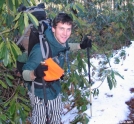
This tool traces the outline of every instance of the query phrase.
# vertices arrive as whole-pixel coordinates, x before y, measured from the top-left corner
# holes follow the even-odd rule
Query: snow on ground
[[[109,89],[107,81],[105,80],[103,84],[99,87],[99,95],[92,98],[92,106],[88,105],[88,109],[84,112],[90,117],[90,120],[88,124],[114,124],[125,123],[123,120],[127,119],[129,112],[128,106],[124,103],[129,100],[130,100],[131,97],[134,97],[134,94],[130,93],[130,88],[133,88],[134,86],[134,45],[134,41],[132,41],[132,44],[128,47],[124,48],[125,52],[126,50],[126,57],[118,64],[114,64],[112,58],[111,61],[112,68],[116,69],[123,77],[124,75],[124,79],[121,78],[117,76],[116,78],[117,82],[117,86],[111,90]],[[76,115],[77,115],[76,113],[77,109],[75,107],[74,109],[66,114],[67,115],[62,116],[62,120],[63,124],[69,124],[71,120],[73,120]],[[92,88],[98,86],[102,82],[96,81]],[[94,64],[97,64],[97,60],[93,59],[95,60],[91,60],[92,62],[94,61]],[[127,122],[130,123],[134,123],[134,122]],[[91,114],[91,110],[92,112],[92,117]]]

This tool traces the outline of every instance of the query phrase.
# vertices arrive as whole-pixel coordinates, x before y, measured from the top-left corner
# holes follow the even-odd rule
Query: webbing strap
[[[44,13],[44,9],[40,8],[33,8],[35,9],[29,8],[31,9],[27,9],[26,12],[31,12],[29,13],[40,11],[38,12],[43,11]]]
[[[46,60],[48,58],[49,54],[49,49],[48,42],[46,42],[44,36],[43,38],[44,33],[43,35],[44,31],[43,33],[44,29],[44,25],[42,23],[42,21],[38,23],[40,23],[40,28],[39,35],[40,45],[43,58],[43,60]],[[43,43],[45,42],[46,50],[46,54],[45,52]]]
[[[34,84],[42,85],[42,84],[35,81],[32,81],[31,90],[32,96],[32,98],[31,102],[32,100],[32,105],[34,105],[34,88],[35,90]]]
[[[49,54],[49,49],[48,42],[44,41],[43,40],[43,35],[41,35],[43,34],[39,35],[40,43],[41,50],[43,58],[43,60],[46,60],[48,58]],[[45,42],[46,50],[46,54],[45,52],[43,42]]]

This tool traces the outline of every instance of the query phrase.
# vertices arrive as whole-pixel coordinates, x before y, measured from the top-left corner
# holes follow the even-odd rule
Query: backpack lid
[[[35,16],[38,21],[45,20],[46,20],[46,13],[44,9],[40,8],[34,8],[33,10],[29,9],[26,10],[26,12],[30,12],[31,14]],[[31,23],[30,19],[29,22],[30,23]]]

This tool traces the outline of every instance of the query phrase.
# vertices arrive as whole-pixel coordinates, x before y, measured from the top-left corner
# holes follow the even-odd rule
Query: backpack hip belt
[[[34,96],[35,88],[39,89],[43,89],[43,84],[39,82],[33,81],[32,82],[31,87],[31,91],[30,91],[32,94],[32,105],[34,105],[34,101],[35,95]],[[56,92],[52,85],[55,81],[58,81],[56,80],[50,83],[46,83],[46,88],[50,88],[55,92]]]

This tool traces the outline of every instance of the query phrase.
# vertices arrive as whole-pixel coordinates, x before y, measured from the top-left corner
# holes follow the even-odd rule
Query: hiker
[[[61,93],[61,88],[60,79],[59,79],[52,81],[45,81],[46,87],[46,94],[43,90],[43,86],[38,84],[42,84],[42,78],[46,75],[43,71],[47,72],[49,70],[49,66],[52,66],[50,65],[46,65],[42,63],[43,59],[41,51],[41,47],[40,43],[37,43],[33,48],[30,53],[27,60],[26,64],[24,64],[22,74],[25,81],[27,82],[28,86],[28,94],[30,98],[32,106],[32,112],[31,123],[34,124],[45,124],[47,119],[48,119],[49,123],[50,124],[60,124],[61,122],[61,117],[62,105],[61,96],[60,91]],[[72,44],[68,44],[67,40],[68,40],[71,34],[73,25],[73,21],[71,17],[68,14],[64,13],[59,13],[54,19],[53,21],[52,28],[50,28],[46,26],[45,35],[51,51],[51,56],[52,58],[56,56],[58,57],[59,63],[58,65],[62,68],[64,63],[65,55],[66,50],[73,50],[84,49],[88,47],[91,47],[91,40],[86,39],[81,42],[83,43]],[[38,83],[34,85],[34,95],[31,91],[32,87],[31,81],[38,82]],[[47,106],[46,108],[44,102],[47,97]],[[48,111],[48,118],[46,116],[46,111]],[[44,93],[46,96],[46,97],[44,97]]]

